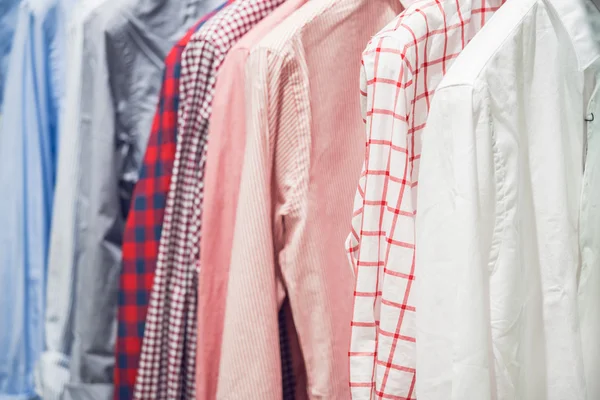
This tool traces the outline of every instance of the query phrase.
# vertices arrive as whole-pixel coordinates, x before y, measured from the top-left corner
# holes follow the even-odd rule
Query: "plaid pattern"
[[[230,48],[258,22],[278,6],[284,0],[239,0],[215,16],[193,35],[183,54],[180,88],[181,102],[178,115],[178,123],[180,135],[177,145],[172,182],[168,195],[163,230],[159,247],[158,262],[142,349],[141,362],[134,393],[136,399],[162,399],[195,398],[195,370],[197,317],[196,312],[197,290],[196,274],[198,265],[204,166],[205,167],[208,126],[217,72]]]
[[[125,226],[123,250],[123,266],[119,294],[118,331],[114,377],[115,387],[114,398],[122,400],[131,399],[136,378],[145,327],[147,309],[153,284],[166,200],[170,184],[175,157],[177,129],[177,112],[179,105],[179,84],[182,52],[192,36],[216,11],[199,20],[174,47],[166,57],[163,83],[159,97],[159,101],[138,183],[135,188],[131,209]]]
[[[415,278],[415,222],[421,138],[434,91],[454,60],[470,40],[501,5],[503,0],[421,0],[411,5],[382,31],[373,37],[363,53],[361,81],[362,110],[366,126],[366,149],[365,160],[357,192],[351,232],[346,245],[356,274],[355,299],[350,353],[350,385],[354,399],[415,399],[415,301],[412,289]]]

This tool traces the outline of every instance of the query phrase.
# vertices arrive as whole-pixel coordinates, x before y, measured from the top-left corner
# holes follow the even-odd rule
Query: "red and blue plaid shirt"
[[[169,191],[176,151],[177,121],[179,102],[179,85],[182,54],[192,35],[218,11],[234,0],[229,0],[195,24],[170,52],[165,60],[165,69],[159,101],[138,183],[135,188],[132,204],[125,227],[123,247],[123,266],[119,291],[118,334],[116,345],[116,359],[114,375],[114,399],[127,400],[132,398],[139,363],[148,306],[153,284],[167,196]]]

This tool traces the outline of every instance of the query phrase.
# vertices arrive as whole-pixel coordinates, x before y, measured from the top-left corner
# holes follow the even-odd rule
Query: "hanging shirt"
[[[5,97],[11,100],[4,105],[4,113],[0,130],[0,182],[2,189],[0,221],[4,229],[0,232],[0,305],[0,367],[0,398],[25,399],[34,397],[34,366],[44,347],[44,322],[47,255],[57,160],[59,119],[64,93],[64,64],[66,40],[65,26],[73,1],[27,0],[20,6],[13,46],[8,70]]]
[[[192,36],[207,20],[229,3],[224,3],[217,9],[201,18],[174,47],[165,59],[165,68],[162,87],[139,179],[134,191],[131,209],[125,226],[123,248],[123,266],[119,291],[118,333],[115,357],[115,388],[114,399],[126,400],[132,399],[144,332],[147,310],[153,283],[167,195],[170,184],[175,156],[177,129],[177,112],[179,105],[179,86],[182,52]]]
[[[2,108],[4,91],[8,68],[9,60],[14,34],[18,19],[18,8],[21,0],[2,0],[0,3],[0,115]]]
[[[195,398],[195,373],[197,314],[197,266],[199,259],[199,249],[203,180],[209,117],[212,109],[212,101],[216,75],[229,49],[259,21],[276,8],[284,0],[240,0],[220,12],[193,35],[183,54],[180,87],[180,103],[178,117],[178,130],[179,134],[172,181],[167,200],[154,283],[144,335],[140,365],[134,393],[136,399],[173,399],[182,396],[187,399]]]
[[[66,79],[64,105],[60,114],[60,126],[59,159],[58,159],[55,202],[53,207],[48,260],[48,272],[45,323],[45,348],[36,367],[36,390],[44,400],[59,399],[65,385],[69,380],[69,358],[73,341],[73,297],[75,283],[72,266],[59,262],[64,260],[67,254],[73,254],[76,239],[75,231],[76,188],[78,184],[79,171],[73,167],[77,156],[75,151],[78,147],[78,117],[81,91],[81,71],[83,63],[83,23],[88,14],[105,0],[87,0],[76,4],[72,11],[67,27],[67,50],[65,56]],[[66,192],[72,195],[65,196]]]
[[[352,212],[352,197],[359,174],[364,150],[361,119],[355,114],[360,105],[350,83],[359,75],[361,52],[369,38],[397,15],[403,8],[399,1],[330,0],[308,3],[268,34],[250,53],[246,67],[246,138],[229,271],[222,348],[216,398],[275,399],[281,387],[277,376],[279,360],[271,344],[277,336],[277,308],[288,294],[307,370],[308,399],[349,399],[347,355],[352,304],[353,276],[345,261],[344,241],[348,226],[344,221]]]
[[[58,179],[70,179],[75,187],[57,193],[57,199],[76,206],[66,213],[76,213],[69,220],[75,227],[58,233],[57,242],[64,246],[52,260],[51,269],[72,268],[70,276],[76,282],[62,281],[66,296],[72,296],[71,306],[74,336],[70,357],[70,382],[63,395],[67,399],[88,396],[96,399],[111,398],[113,394],[112,380],[113,376],[118,280],[121,264],[121,239],[133,186],[137,180],[141,159],[145,149],[160,87],[164,58],[174,44],[174,39],[182,36],[197,18],[214,7],[206,2],[191,0],[185,7],[165,0],[131,1],[118,3],[107,2],[91,11],[83,24],[83,65],[81,69],[80,105],[71,139],[75,136],[71,168],[76,169],[77,175],[63,176]]]
[[[439,2],[419,1],[409,7],[370,41],[362,56],[361,89],[362,114],[365,121],[366,149],[363,168],[355,200],[352,230],[347,242],[351,261],[356,274],[350,355],[351,386],[353,399],[368,399],[372,396],[396,396],[407,399],[415,399],[415,373],[416,365],[415,344],[416,304],[413,287],[419,273],[414,261],[416,204],[422,137],[431,102],[437,86],[462,50],[500,6],[504,0],[444,0]]]
[[[200,243],[200,266],[198,293],[198,339],[196,372],[197,380],[197,399],[210,400],[216,398],[216,384],[218,379],[227,285],[240,181],[245,150],[246,128],[245,66],[251,49],[264,37],[308,1],[306,0],[289,0],[260,22],[229,51],[219,71],[213,103],[213,109],[210,119],[209,132],[210,144],[207,156],[203,198],[203,210],[202,226],[204,234]],[[283,399],[305,398],[307,390],[299,385],[296,389],[301,392],[296,396],[294,387],[285,383],[286,377],[285,369],[286,363],[282,363]],[[294,354],[294,361],[302,363],[302,354]],[[280,318],[278,322],[280,331],[287,325]],[[283,342],[288,335],[280,333],[279,338]],[[285,354],[281,354],[282,360],[285,360]],[[287,348],[282,345],[282,353]]]
[[[600,196],[597,175],[598,146],[595,139],[598,93],[595,79],[586,79],[599,73],[600,31],[592,32],[587,18],[600,19],[600,12],[582,0],[509,0],[459,57],[436,91],[424,137],[419,188],[416,261],[420,271],[415,292],[420,309],[417,320],[417,398],[422,399],[518,399],[579,400],[600,398],[598,387],[600,342],[598,293],[600,289],[598,274],[598,210],[590,208]]]

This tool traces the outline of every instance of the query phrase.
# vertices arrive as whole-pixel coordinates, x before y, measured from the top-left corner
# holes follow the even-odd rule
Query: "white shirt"
[[[370,399],[374,397],[415,399],[415,334],[417,309],[414,297],[414,281],[419,279],[414,263],[416,202],[422,138],[431,100],[438,85],[462,50],[501,5],[504,0],[450,0],[436,1],[423,0],[406,4],[407,8],[370,40],[362,54],[360,94],[365,136],[364,162],[355,198],[351,232],[346,243],[356,276],[349,361],[350,383],[353,400]]]
[[[418,205],[416,263],[420,279],[416,279],[417,325],[417,396],[419,400],[438,399],[526,399],[571,400],[600,398],[598,384],[600,339],[599,212],[600,180],[594,178],[599,173],[600,145],[594,134],[600,121],[599,99],[594,89],[599,51],[587,18],[600,18],[598,10],[586,7],[583,0],[509,0],[463,51],[438,88],[431,107],[422,150]],[[591,123],[583,119],[593,111],[597,115]]]

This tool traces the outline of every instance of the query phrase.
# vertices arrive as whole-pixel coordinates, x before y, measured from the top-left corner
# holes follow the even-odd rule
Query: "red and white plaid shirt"
[[[413,3],[389,25],[373,37],[363,53],[361,81],[362,110],[366,125],[366,150],[364,164],[355,200],[352,228],[347,245],[356,276],[350,357],[350,381],[353,399],[415,399],[415,320],[416,314],[413,284],[418,273],[415,269],[415,222],[421,138],[434,91],[453,62],[470,40],[501,5],[504,0],[422,0]]]
[[[178,115],[178,127],[179,135],[171,184],[166,206],[153,291],[148,312],[140,365],[135,388],[135,399],[195,399],[195,375],[197,324],[197,282],[196,269],[198,264],[202,206],[202,199],[208,128],[217,73],[231,47],[256,24],[285,0],[239,0],[217,14],[193,35],[183,54],[180,87],[180,105]]]

